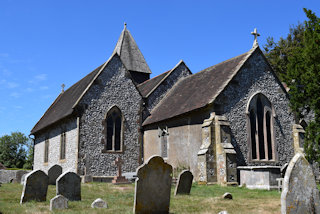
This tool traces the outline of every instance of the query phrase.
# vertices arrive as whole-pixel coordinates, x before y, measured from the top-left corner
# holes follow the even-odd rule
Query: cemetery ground
[[[250,213],[280,213],[281,206],[280,201],[281,194],[275,190],[271,191],[261,190],[250,190],[246,188],[234,187],[223,187],[216,185],[202,185],[192,184],[191,195],[184,195],[174,196],[174,185],[172,185],[171,194],[170,213],[219,213],[220,211],[227,210],[229,214]],[[60,211],[54,211],[54,213],[133,213],[134,188],[134,184],[124,185],[115,185],[108,183],[89,183],[85,184],[81,184],[81,191],[82,201],[69,201],[68,209]],[[28,202],[20,205],[21,194],[23,186],[20,184],[9,183],[3,184],[0,188],[0,213],[50,213],[49,209],[50,205],[50,199],[56,195],[56,186],[49,185],[46,202]],[[96,198],[101,198],[107,202],[108,208],[105,209],[91,208],[91,204]],[[233,196],[232,200],[220,198],[226,192],[230,192]]]

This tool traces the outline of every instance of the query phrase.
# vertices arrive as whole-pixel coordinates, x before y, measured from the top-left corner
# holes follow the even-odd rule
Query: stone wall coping
[[[262,169],[281,169],[281,167],[279,166],[238,166],[237,169],[243,170],[247,170]]]

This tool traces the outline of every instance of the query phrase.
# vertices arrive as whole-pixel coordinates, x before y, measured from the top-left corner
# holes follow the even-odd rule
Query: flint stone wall
[[[290,161],[294,154],[292,131],[292,126],[295,122],[293,113],[289,110],[289,100],[279,83],[273,75],[270,68],[262,55],[256,52],[255,52],[245,64],[235,77],[233,83],[229,84],[216,100],[214,104],[219,104],[223,107],[215,112],[227,117],[230,124],[232,139],[232,143],[237,153],[237,162],[238,166],[271,165],[281,166]],[[276,162],[250,162],[248,155],[249,149],[247,142],[247,121],[246,108],[250,98],[258,92],[264,94],[271,102],[275,109],[276,116],[274,120],[275,150],[278,155],[278,158]]]
[[[147,108],[150,113],[154,107],[158,104],[170,89],[181,79],[189,75],[190,75],[189,69],[182,63],[176,68],[174,70],[158,87],[154,90],[148,98],[147,103]]]
[[[78,168],[80,176],[84,174],[86,164],[87,166],[87,174],[95,176],[113,176],[117,175],[117,168],[114,164],[115,159],[120,156],[123,161],[122,172],[134,172],[139,165],[140,153],[139,135],[140,119],[140,111],[142,102],[142,98],[136,87],[130,78],[118,56],[114,56],[94,83],[80,101],[79,106],[81,106],[83,112],[80,121],[80,134],[79,163]],[[102,123],[105,118],[107,113],[113,106],[117,106],[121,111],[123,118],[123,153],[101,153],[105,146],[101,141],[104,138],[103,133],[104,128]]]
[[[41,170],[47,173],[52,166],[56,164],[61,166],[63,171],[68,171],[77,172],[77,159],[78,141],[78,137],[77,118],[71,118],[69,119],[63,120],[59,123],[53,126],[49,129],[42,133],[38,133],[35,135],[34,158],[34,170]],[[65,153],[66,157],[64,160],[60,160],[60,146],[61,132],[64,128],[66,131],[66,151]],[[44,163],[45,140],[47,136],[49,140],[49,150],[48,163]]]

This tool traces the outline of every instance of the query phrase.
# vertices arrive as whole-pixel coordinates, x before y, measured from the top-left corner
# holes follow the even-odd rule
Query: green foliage
[[[12,132],[11,135],[5,135],[1,137],[0,138],[0,162],[5,166],[9,168],[20,168],[27,167],[23,165],[27,162],[26,161],[27,155],[26,146],[30,148],[31,144],[31,143],[30,139],[20,132]]]
[[[288,59],[288,77],[291,81],[287,82],[290,89],[291,107],[298,114],[299,118],[302,118],[311,111],[315,114],[315,120],[310,123],[306,129],[306,133],[305,150],[307,159],[312,162],[315,161],[320,161],[320,152],[319,148],[320,132],[320,62],[320,20],[311,10],[303,9],[308,19],[304,24],[304,38],[301,46],[296,48]]]
[[[299,25],[290,27],[290,32],[286,38],[281,38],[276,44],[273,37],[267,37],[267,43],[264,47],[264,53],[280,80],[287,83],[292,80],[288,79],[287,71],[287,67],[289,62],[289,58],[296,49],[302,47],[303,43],[304,33],[304,24],[297,24]]]
[[[306,129],[306,136],[304,145],[307,159],[311,162],[316,161],[320,162],[320,151],[319,147],[320,137],[320,58],[320,19],[310,10],[303,8],[308,20],[303,23],[305,24],[299,24],[295,27],[290,27],[290,32],[286,38],[280,38],[279,42],[274,42],[273,38],[268,38],[267,43],[264,47],[266,56],[275,71],[282,81],[286,82],[290,89],[289,93],[290,97],[291,107],[294,111],[299,119],[303,118],[307,115],[311,113],[315,115],[315,120],[310,123],[309,124]]]

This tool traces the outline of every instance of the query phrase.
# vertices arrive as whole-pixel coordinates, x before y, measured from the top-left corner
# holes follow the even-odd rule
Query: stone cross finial
[[[258,33],[256,27],[253,32],[250,33],[253,35],[254,35],[254,40],[253,47],[258,46],[258,44],[257,37],[261,35]]]
[[[61,86],[62,88],[62,92],[61,90],[62,94],[64,92],[65,84],[62,84]]]
[[[117,157],[115,161],[114,160],[114,164],[118,167],[118,176],[121,177],[121,169],[122,161],[120,157]]]

